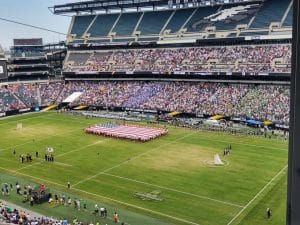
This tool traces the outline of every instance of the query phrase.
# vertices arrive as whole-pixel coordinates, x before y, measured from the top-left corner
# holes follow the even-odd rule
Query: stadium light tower
[[[289,160],[288,179],[287,202],[287,225],[300,225],[300,27],[299,29],[300,23],[300,8],[299,10],[300,4],[298,0],[293,0],[293,40],[292,65],[291,88],[290,130],[289,147]]]

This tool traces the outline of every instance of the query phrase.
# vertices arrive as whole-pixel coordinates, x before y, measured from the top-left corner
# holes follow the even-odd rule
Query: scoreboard
[[[0,80],[3,79],[7,79],[7,62],[4,60],[0,60]]]

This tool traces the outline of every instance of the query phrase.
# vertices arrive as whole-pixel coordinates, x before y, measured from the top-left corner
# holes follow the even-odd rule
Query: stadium
[[[0,48],[0,183],[1,187],[0,224],[70,225],[84,224],[163,225],[281,225],[286,223],[287,186],[292,60],[293,0],[95,0],[75,1],[62,4],[49,5],[49,10],[57,17],[67,16],[71,18],[63,41],[46,44],[42,37],[14,38],[10,49]],[[19,26],[29,26],[33,29],[40,29],[51,33],[56,31],[19,22]],[[1,18],[10,24],[17,22]]]

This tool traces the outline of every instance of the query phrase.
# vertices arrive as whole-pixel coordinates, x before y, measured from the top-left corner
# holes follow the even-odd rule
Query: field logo
[[[147,193],[145,192],[135,192],[134,195],[136,198],[140,198],[141,200],[154,201],[158,202],[164,200],[159,196],[161,195],[161,191],[157,190]]]

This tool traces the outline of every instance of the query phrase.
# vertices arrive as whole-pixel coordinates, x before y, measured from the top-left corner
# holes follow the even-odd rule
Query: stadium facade
[[[90,110],[132,111],[162,115],[177,111],[186,117],[201,118],[208,118],[215,115],[221,115],[227,120],[242,122],[253,120],[260,123],[269,122],[277,129],[288,130],[289,120],[292,41],[293,1],[287,0],[223,1],[140,1],[113,1],[99,0],[54,6],[53,11],[57,14],[73,14],[66,42],[54,46],[44,45],[40,39],[22,40],[15,40],[8,63],[8,73],[3,68],[0,87],[0,116],[5,116],[43,109],[52,106],[56,108],[66,107],[72,109],[80,107]],[[75,92],[83,93],[76,100],[66,105],[63,101]],[[6,67],[1,60],[0,66]]]
[[[32,110],[58,104],[75,91],[83,91],[83,95],[70,105],[74,108],[81,104],[91,108],[118,110],[149,110],[157,113],[182,112],[194,117],[206,117],[219,114],[242,121],[253,119],[260,121],[271,121],[279,128],[288,128],[289,100],[289,87],[291,68],[292,1],[267,0],[269,1],[217,2],[206,3],[195,1],[159,1],[130,4],[110,1],[97,1],[54,6],[54,13],[74,13],[65,45],[67,50],[59,45],[53,47],[41,45],[41,39],[20,40],[12,48],[8,69],[9,80],[33,80],[20,85],[7,83],[1,90],[2,96],[7,96],[3,102],[2,115],[14,113],[25,109]],[[230,97],[228,101],[222,97],[223,92]],[[257,96],[264,96],[262,100],[257,100]],[[123,99],[115,100],[123,95]],[[31,98],[25,97],[30,93]]]

